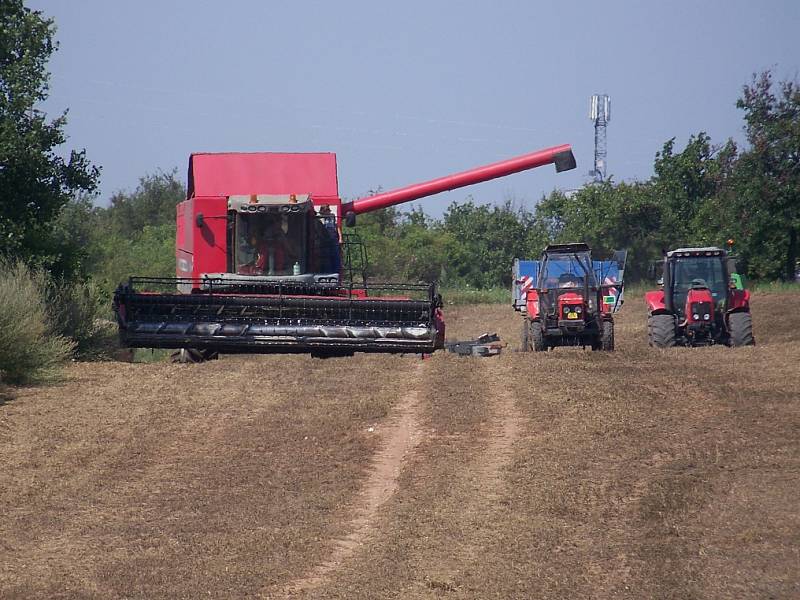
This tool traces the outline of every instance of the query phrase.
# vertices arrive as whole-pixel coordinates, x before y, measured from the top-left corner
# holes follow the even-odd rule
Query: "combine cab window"
[[[237,274],[254,275],[285,276],[307,272],[308,258],[307,248],[308,217],[306,212],[283,214],[237,214],[236,229],[236,257],[235,266]]]
[[[289,276],[311,273],[318,274],[339,274],[341,260],[336,224],[334,217],[318,216],[313,210],[303,212],[277,213],[236,214],[235,273],[242,275]]]

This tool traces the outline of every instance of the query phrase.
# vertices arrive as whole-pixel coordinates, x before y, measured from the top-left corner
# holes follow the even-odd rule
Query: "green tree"
[[[99,175],[99,170],[88,162],[84,151],[72,151],[67,161],[54,152],[65,140],[66,111],[51,121],[37,106],[47,98],[49,74],[45,66],[58,45],[53,40],[55,23],[38,12],[26,8],[21,0],[1,0],[0,5],[0,187],[3,191],[0,200],[0,253],[42,265],[57,273],[67,272],[72,259],[62,253],[67,248],[57,238],[55,223],[63,207],[77,194],[91,192],[95,189]]]
[[[526,256],[530,229],[532,224],[531,215],[524,211],[516,210],[510,201],[499,206],[477,205],[470,200],[462,204],[454,203],[447,208],[442,224],[442,231],[449,235],[447,261],[451,282],[461,282],[477,287],[484,288],[500,285],[505,286],[510,285],[513,258]]]
[[[630,279],[639,279],[646,274],[649,263],[661,255],[661,249],[669,244],[665,237],[662,227],[664,209],[659,204],[651,183],[614,184],[611,180],[588,185],[568,196],[556,190],[538,204],[534,214],[534,228],[538,230],[538,248],[530,256],[537,256],[544,245],[551,242],[587,242],[598,256],[619,249],[628,249],[629,255],[626,276]]]
[[[792,280],[800,258],[800,86],[797,81],[783,81],[774,87],[771,72],[767,71],[753,77],[750,84],[744,86],[742,95],[737,102],[737,107],[744,111],[746,137],[750,147],[741,155],[737,165],[738,175],[731,199],[729,214],[740,226],[742,242],[754,276]]]
[[[147,226],[175,225],[176,215],[176,205],[186,198],[186,188],[177,178],[177,168],[169,172],[159,172],[155,174],[148,174],[140,178],[137,188],[132,192],[116,192],[111,198],[109,207],[100,212],[101,220],[114,234],[128,238],[135,237]]]
[[[132,192],[118,192],[114,194],[108,207],[84,211],[85,221],[93,223],[88,242],[87,270],[101,285],[108,294],[121,282],[133,275],[150,276],[175,276],[176,205],[185,198],[185,187],[176,179],[176,170],[146,175],[140,178],[138,187]]]
[[[703,131],[690,137],[685,148],[679,153],[674,150],[674,138],[665,143],[661,151],[656,154],[654,165],[655,174],[651,181],[655,204],[660,208],[660,237],[667,246],[686,245],[697,245],[700,238],[717,237],[708,233],[705,222],[698,222],[698,215],[703,212],[703,207],[715,197],[724,184],[729,172],[730,162],[726,159],[735,148],[732,142],[721,148],[715,146]]]

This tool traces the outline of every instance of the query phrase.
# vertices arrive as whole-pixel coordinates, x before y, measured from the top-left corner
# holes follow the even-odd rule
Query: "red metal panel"
[[[307,193],[319,198],[325,197],[338,198],[338,185],[335,153],[267,153],[199,153],[190,155],[188,181],[188,196],[225,196],[243,194],[274,194]]]
[[[187,248],[193,256],[192,273],[194,277],[200,277],[206,273],[214,273],[227,272],[227,200],[223,197],[195,197],[192,202],[192,210],[185,224],[186,229],[191,232],[191,247]],[[196,220],[198,214],[203,214],[203,222],[202,227],[198,227]]]
[[[175,275],[178,277],[191,277],[191,243],[186,237],[191,234],[191,229],[186,228],[186,215],[192,212],[192,200],[186,200],[179,203],[175,210],[176,214],[176,219],[175,223],[177,229],[175,237]]]
[[[728,312],[735,310],[740,310],[749,311],[749,306],[750,292],[747,290],[731,290],[729,304],[727,308]]]
[[[663,290],[658,290],[654,291],[646,291],[644,299],[650,314],[658,314],[666,311],[664,292]]]
[[[450,190],[482,182],[556,162],[558,155],[571,154],[571,145],[565,144],[479,167],[455,174],[389,191],[353,201],[342,206],[343,215],[350,211],[359,214],[414,200]]]

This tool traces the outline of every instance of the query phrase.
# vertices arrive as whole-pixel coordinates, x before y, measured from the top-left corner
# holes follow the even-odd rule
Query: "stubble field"
[[[203,365],[74,363],[61,385],[0,390],[0,598],[617,598],[797,598],[800,586],[800,294],[755,294],[753,307],[757,347],[655,350],[647,347],[642,299],[630,297],[617,320],[617,351],[610,355],[563,348],[543,355],[517,353],[520,319],[507,305],[447,308],[448,337],[461,339],[496,330],[510,345],[499,358],[467,359],[441,352],[428,359],[377,355],[325,360],[288,356],[226,357]]]

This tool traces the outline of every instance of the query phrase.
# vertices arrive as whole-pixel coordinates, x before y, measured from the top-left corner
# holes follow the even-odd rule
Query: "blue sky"
[[[26,4],[56,19],[60,48],[51,61],[51,95],[44,108],[53,115],[68,107],[69,147],[86,148],[90,160],[103,167],[99,203],[104,204],[114,191],[134,189],[141,175],[177,167],[183,180],[189,153],[196,151],[336,151],[341,195],[351,199],[379,186],[389,189],[561,143],[573,144],[579,169],[557,176],[551,166],[420,201],[427,212],[439,216],[449,203],[472,195],[476,202],[499,202],[509,198],[529,208],[552,188],[575,188],[587,181],[593,158],[593,128],[588,116],[589,95],[607,92],[612,98],[612,119],[608,129],[608,170],[618,181],[650,177],[654,153],[672,136],[682,145],[691,134],[704,130],[716,141],[742,138],[742,118],[734,102],[754,72],[772,67],[777,79],[797,78],[800,71],[800,2],[727,0],[652,2],[435,2],[310,2],[140,0],[136,2],[29,0]]]

